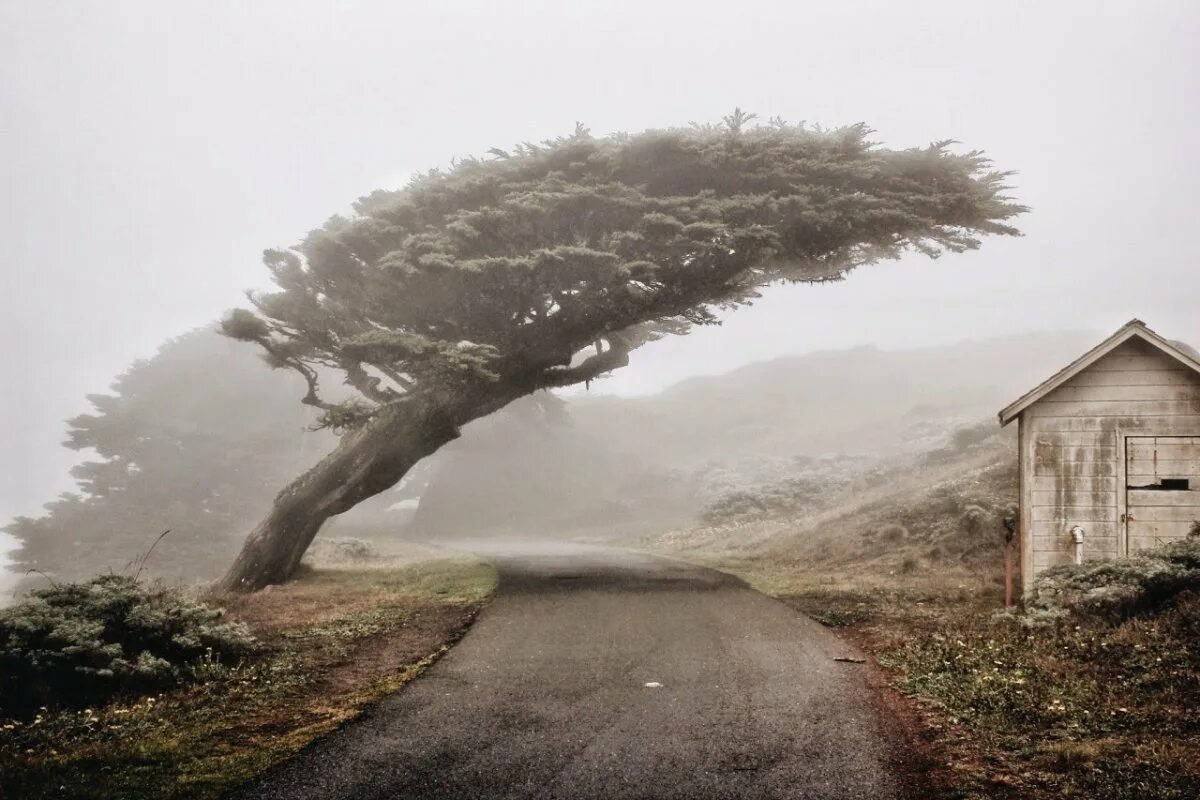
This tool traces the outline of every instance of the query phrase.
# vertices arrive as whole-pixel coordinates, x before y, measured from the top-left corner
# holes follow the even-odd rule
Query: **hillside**
[[[715,376],[690,379],[659,394],[641,397],[536,395],[465,428],[463,437],[421,464],[401,486],[335,520],[323,535],[422,539],[495,534],[629,538],[692,525],[713,501],[730,493],[787,480],[827,502],[842,486],[861,486],[874,472],[946,444],[953,431],[984,418],[1088,345],[1090,334],[1050,332],[909,351],[860,348],[775,359]],[[97,412],[71,420],[71,445],[94,454],[74,471],[80,491],[50,503],[41,517],[14,520],[4,529],[22,541],[12,560],[58,579],[125,567],[164,530],[171,530],[148,564],[149,574],[202,580],[217,575],[281,486],[320,456],[334,442],[331,434],[307,432],[311,417],[297,401],[295,380],[264,368],[252,350],[201,329],[166,344],[153,359],[134,365],[114,383],[111,394],[92,397]]]
[[[1095,335],[1062,332],[1016,336],[908,351],[861,348],[789,357],[750,365],[722,375],[689,379],[656,395],[627,398],[600,395],[559,399],[542,394],[467,428],[463,437],[432,458],[411,532],[416,536],[504,533],[625,537],[693,524],[708,503],[725,492],[822,471],[812,460],[838,460],[841,477],[887,466],[946,445],[954,431],[993,417],[996,410],[1085,350]]]

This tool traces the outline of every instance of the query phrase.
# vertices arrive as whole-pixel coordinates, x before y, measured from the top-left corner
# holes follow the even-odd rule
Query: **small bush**
[[[332,564],[356,563],[375,560],[380,558],[380,554],[371,542],[359,538],[349,537],[333,537],[329,538],[319,538],[314,541],[307,556],[309,560],[319,563]]]
[[[979,505],[969,504],[964,509],[960,521],[963,530],[972,538],[980,537],[995,525],[995,519],[992,513]]]
[[[33,592],[29,600],[0,612],[0,716],[23,717],[42,706],[80,707],[156,690],[195,679],[223,660],[236,659],[253,649],[255,641],[243,624],[221,622],[222,612],[187,598],[182,592],[159,585],[148,585],[128,576],[109,574],[81,583],[62,584]]]
[[[1200,590],[1200,537],[1189,538],[1142,551],[1132,557],[1055,567],[1038,576],[1034,597],[1027,604],[1029,622],[1046,622],[1071,615],[1119,619],[1159,606],[1185,591]]]

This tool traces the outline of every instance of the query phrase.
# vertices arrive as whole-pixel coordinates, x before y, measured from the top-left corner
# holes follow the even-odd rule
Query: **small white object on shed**
[[[1120,557],[1160,543],[1183,538],[1200,516],[1200,354],[1186,345],[1165,339],[1135,318],[1099,345],[999,412],[1001,425],[1019,421],[1021,567],[1023,587],[1028,592],[1037,573],[1054,565],[1071,562],[1077,552],[1073,528],[1083,529],[1082,557],[1086,559]]]

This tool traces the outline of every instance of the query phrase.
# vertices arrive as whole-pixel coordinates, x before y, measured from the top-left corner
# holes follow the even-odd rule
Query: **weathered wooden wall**
[[[1026,409],[1020,416],[1023,574],[1026,591],[1037,571],[1073,560],[1073,546],[1069,531],[1076,523],[1086,530],[1084,554],[1088,558],[1110,557],[1125,553],[1126,473],[1125,438],[1132,436],[1200,436],[1200,376],[1144,341],[1132,338]]]

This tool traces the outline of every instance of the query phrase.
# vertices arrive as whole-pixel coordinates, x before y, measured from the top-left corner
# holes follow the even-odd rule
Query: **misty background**
[[[1192,231],[1200,172],[1197,161],[1200,9],[1190,2],[990,3],[960,2],[738,3],[401,3],[382,8],[365,3],[0,2],[0,232],[3,236],[0,433],[6,445],[0,480],[0,520],[29,513],[74,484],[67,469],[86,455],[62,448],[67,419],[90,409],[85,395],[103,391],[135,359],[151,357],[163,341],[208,324],[267,278],[258,260],[263,247],[286,246],[373,188],[402,186],[410,174],[464,155],[568,132],[579,119],[597,134],[716,120],[737,105],[759,114],[834,126],[865,120],[881,143],[902,148],[948,137],[987,151],[1000,168],[1016,170],[1014,195],[1033,210],[1019,222],[1025,238],[989,241],[981,251],[933,262],[917,257],[864,269],[838,285],[777,287],[723,324],[637,350],[629,367],[592,386],[590,396],[650,397],[687,377],[718,374],[765,359],[868,345],[894,352],[1030,332],[1085,331],[1094,338],[1137,315],[1168,337],[1200,342],[1193,306],[1200,293]],[[1052,370],[1060,351],[1027,343],[997,362],[979,407],[1030,377],[1007,365],[1034,353]],[[781,396],[824,402],[810,382]],[[1064,355],[1087,336],[1056,338]]]

